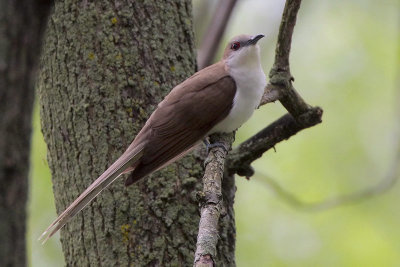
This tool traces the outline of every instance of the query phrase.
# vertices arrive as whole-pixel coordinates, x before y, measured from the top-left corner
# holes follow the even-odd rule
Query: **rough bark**
[[[50,1],[40,1],[26,0],[20,1],[0,0],[0,185],[0,266],[26,266],[25,236],[26,228],[26,205],[27,199],[32,110],[34,97],[34,80],[43,30],[50,7]]]
[[[42,129],[48,148],[48,159],[53,179],[57,210],[60,212],[122,153],[154,109],[156,104],[177,84],[195,71],[195,61],[190,0],[173,1],[77,1],[56,1],[54,13],[50,20],[43,55],[40,79],[40,96]],[[66,226],[61,232],[61,240],[67,266],[190,266],[193,262],[199,216],[196,194],[201,188],[204,158],[199,151],[128,188],[124,188],[122,179],[118,180]],[[218,245],[217,265],[221,266],[233,264],[234,242],[233,199],[234,183],[225,183],[226,200],[224,204],[227,215],[220,220],[220,231],[222,238]]]
[[[233,210],[228,211],[224,210],[226,207],[233,208],[233,202],[225,204],[224,201],[233,201],[235,192],[234,179],[233,175],[224,179],[224,164],[225,158],[228,153],[234,140],[235,133],[224,134],[214,134],[210,136],[210,143],[214,143],[217,139],[223,146],[212,147],[208,154],[204,164],[205,170],[203,177],[203,191],[199,194],[201,219],[200,218],[195,257],[194,266],[199,267],[215,266],[215,256],[221,253],[225,253],[225,251],[217,251],[220,238],[232,246],[226,251],[229,255],[229,249],[234,249],[235,241],[235,232]],[[231,227],[227,227],[228,232],[221,232],[219,228],[220,218],[229,214],[227,221],[225,218],[225,223],[231,224]],[[226,265],[233,266],[235,263],[235,258],[226,259]]]

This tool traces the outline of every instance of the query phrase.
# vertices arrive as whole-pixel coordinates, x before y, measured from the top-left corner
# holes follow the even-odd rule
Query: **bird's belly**
[[[235,97],[233,105],[231,110],[227,117],[213,127],[209,134],[220,132],[232,132],[238,128],[249,119],[259,104],[265,87],[261,85],[256,88],[241,88],[237,90],[238,92]]]

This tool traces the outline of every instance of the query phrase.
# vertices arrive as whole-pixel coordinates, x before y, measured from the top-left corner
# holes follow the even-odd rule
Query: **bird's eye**
[[[232,42],[231,49],[235,51],[239,49],[240,47],[240,42],[234,42],[233,44]]]

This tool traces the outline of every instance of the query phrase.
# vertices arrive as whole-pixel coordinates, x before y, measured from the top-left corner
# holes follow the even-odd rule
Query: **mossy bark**
[[[28,177],[31,131],[32,109],[34,98],[34,79],[38,63],[42,36],[46,22],[47,15],[50,8],[50,1],[28,0],[15,1],[11,0],[0,0],[0,186],[0,266],[26,266],[26,206],[28,190]]]
[[[57,210],[61,212],[99,175],[122,153],[143,125],[159,101],[176,85],[195,71],[195,59],[190,0],[171,1],[132,0],[114,1],[55,1],[55,10],[50,20],[44,49],[39,83],[42,129],[48,148],[48,160],[52,173]],[[126,189],[120,178],[61,230],[61,240],[67,266],[189,266],[193,264],[199,215],[196,193],[201,190],[201,179],[203,172],[202,153],[194,153]],[[226,181],[225,200],[227,215],[220,219],[220,240],[218,247],[217,266],[234,266],[234,235],[233,202],[234,182]]]

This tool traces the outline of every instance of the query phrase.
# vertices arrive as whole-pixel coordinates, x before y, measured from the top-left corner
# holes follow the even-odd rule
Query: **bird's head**
[[[259,47],[257,43],[260,39],[264,37],[264,35],[260,34],[252,36],[242,34],[244,35],[239,35],[231,39],[231,40],[226,47],[224,52],[223,59],[229,67],[246,66],[257,64],[260,64],[260,60]]]

